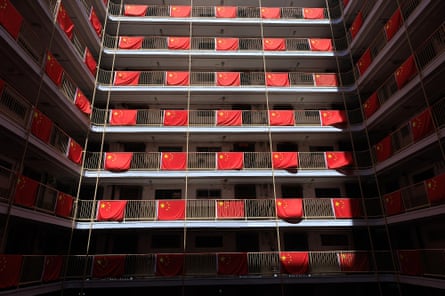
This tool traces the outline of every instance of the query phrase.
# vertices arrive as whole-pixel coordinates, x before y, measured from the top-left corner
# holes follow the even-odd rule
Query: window
[[[304,251],[308,250],[308,249],[307,237],[305,233],[303,233],[285,232],[283,237],[284,241],[284,249],[287,251]]]
[[[303,196],[302,188],[300,186],[288,185],[282,185],[281,188],[281,197],[286,198],[293,198],[298,197],[298,198]]]
[[[254,184],[238,184],[234,186],[235,196],[235,198],[240,199],[255,199],[256,197],[256,185]]]
[[[342,196],[339,188],[315,188],[315,196],[318,198],[329,198]]]
[[[197,236],[195,239],[195,247],[198,248],[213,248],[222,247],[223,245],[223,240],[222,236]]]
[[[285,143],[277,143],[277,152],[297,152],[298,150],[298,144],[296,143],[287,142]]]
[[[152,236],[151,244],[151,248],[156,248],[160,249],[165,248],[179,248],[181,245],[181,240],[179,235],[171,234],[158,234]]]
[[[155,190],[155,198],[156,200],[173,199],[181,199],[182,196],[181,189],[159,189]]]
[[[331,146],[310,146],[309,149],[310,152],[321,152],[330,151],[334,151],[334,148]]]
[[[219,152],[221,151],[221,147],[197,147],[196,150],[198,152]]]
[[[145,152],[145,144],[143,143],[125,143],[124,146],[124,151],[133,152]]]
[[[348,238],[346,235],[332,234],[330,234],[320,235],[321,239],[321,244],[324,246],[348,246]]]
[[[182,147],[178,146],[160,146],[158,149],[159,152],[182,152]]]
[[[413,183],[418,183],[430,178],[434,177],[435,176],[434,171],[432,168],[416,174],[412,175]]]
[[[123,186],[119,186],[120,195],[120,199],[131,200],[139,200],[141,199],[142,191],[142,187],[138,186],[129,186],[121,185]]]
[[[217,189],[198,189],[196,192],[196,198],[200,199],[203,198],[208,198],[217,199],[221,198],[221,190]]]

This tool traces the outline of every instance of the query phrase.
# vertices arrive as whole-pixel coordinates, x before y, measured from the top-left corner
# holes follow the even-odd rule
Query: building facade
[[[445,122],[444,77],[445,47],[444,2],[429,0],[328,0],[190,1],[123,0],[0,0],[1,63],[0,68],[0,207],[0,295],[104,295],[108,293],[186,295],[293,295],[300,293],[311,295],[442,295],[445,288],[445,238],[444,234],[445,192],[445,154],[442,135]]]

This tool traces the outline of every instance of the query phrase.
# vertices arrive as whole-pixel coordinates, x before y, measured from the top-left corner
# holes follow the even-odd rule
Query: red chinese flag
[[[414,56],[412,55],[397,69],[394,75],[395,75],[396,82],[398,87],[399,90],[417,74],[417,68],[416,68]]]
[[[82,160],[82,146],[81,146],[76,142],[72,139],[70,137],[68,146],[68,155],[67,155],[70,160],[77,164],[80,164]]]
[[[311,38],[307,41],[309,41],[309,45],[311,50],[314,51],[333,51],[332,40],[328,38]]]
[[[368,48],[363,54],[358,61],[357,64],[356,64],[359,71],[360,75],[363,75],[366,71],[370,65],[372,61],[372,57],[370,48]]]
[[[137,37],[123,36],[119,38],[119,43],[118,47],[121,49],[141,49],[144,38],[145,37]]]
[[[328,169],[335,169],[340,168],[351,165],[353,162],[352,152],[343,152],[345,151],[340,152],[336,151],[337,152],[325,152],[326,164]]]
[[[314,74],[314,80],[315,86],[325,86],[327,87],[338,86],[337,77],[337,75],[335,74]]]
[[[165,110],[164,113],[164,117],[163,122],[164,126],[186,126],[188,123],[188,110]]]
[[[55,210],[55,214],[58,216],[65,217],[70,217],[71,215],[72,209],[73,207],[74,197],[68,194],[61,192],[58,193],[58,194],[56,206]]]
[[[347,120],[345,111],[343,110],[321,110],[320,113],[321,126],[329,126],[341,124],[346,123]]]
[[[187,166],[187,153],[185,152],[162,152],[161,155],[161,169],[164,170],[185,170]]]
[[[5,85],[5,83],[1,78],[0,81],[0,94],[1,94],[3,89]]]
[[[190,49],[190,37],[168,37],[167,46],[168,44],[168,49]]]
[[[298,168],[298,153],[296,152],[273,152],[272,155],[272,168],[277,169]]]
[[[387,22],[384,27],[386,35],[387,41],[391,40],[393,37],[397,32],[401,26],[402,24],[402,18],[400,8],[397,8],[393,15],[391,17]]]
[[[422,264],[423,260],[422,255],[420,250],[398,250],[399,264],[400,268],[400,272],[401,274],[410,275],[422,275],[423,273],[423,268]]]
[[[244,213],[244,201],[242,200],[218,200],[216,201],[217,205],[216,214],[217,218],[222,219],[244,218],[245,214]]]
[[[124,218],[124,214],[127,202],[127,200],[101,200],[98,203],[97,221],[122,221]]]
[[[278,7],[263,7],[261,10],[261,17],[264,19],[277,19],[281,18],[281,9]]]
[[[295,120],[294,111],[290,110],[270,110],[268,111],[269,119],[269,124],[272,126],[294,126],[295,124]]]
[[[69,39],[72,39],[73,35],[74,27],[74,25],[70,17],[67,13],[63,6],[62,2],[59,7],[59,10],[57,16],[57,22],[62,30],[64,31]]]
[[[124,275],[125,267],[125,261],[126,255],[95,255],[94,258],[93,263],[92,276],[95,278],[119,278]]]
[[[308,273],[309,269],[309,256],[308,252],[280,252],[280,260],[282,272],[289,274],[304,274]]]
[[[105,170],[114,171],[125,171],[130,169],[133,156],[133,152],[106,152],[105,155],[105,159],[104,168]]]
[[[90,102],[80,89],[77,89],[76,92],[75,98],[75,102],[74,102],[78,109],[82,111],[84,113],[89,115],[92,111]]]
[[[217,273],[220,275],[244,275],[248,274],[247,253],[217,253]]]
[[[413,139],[415,142],[421,139],[430,134],[434,130],[430,109],[426,109],[420,114],[414,118],[410,121],[412,136],[413,134]]]
[[[97,63],[95,59],[88,48],[86,48],[85,51],[84,58],[84,62],[94,77],[96,75],[97,69]]]
[[[190,84],[189,72],[175,72],[169,71],[167,72],[166,73],[166,77],[167,85],[176,86],[185,86]]]
[[[48,52],[47,57],[46,65],[45,67],[45,71],[49,78],[58,86],[60,86],[62,82],[63,73],[63,69],[59,62],[53,57],[51,53]]]
[[[22,255],[12,255],[2,254],[0,257],[0,289],[18,286],[20,279],[21,272],[22,266]]]
[[[396,191],[389,194],[387,194],[383,196],[385,208],[386,215],[388,216],[398,214],[404,211],[404,207],[402,197],[401,191]]]
[[[215,16],[218,18],[236,18],[237,16],[237,7],[235,6],[217,6],[215,10]]]
[[[217,123],[215,123],[219,126],[241,126],[242,124],[242,111],[240,110],[218,110],[217,113]]]
[[[335,216],[337,218],[358,218],[362,216],[362,212],[361,203],[360,199],[338,198],[333,198],[332,200]]]
[[[28,207],[34,207],[36,199],[39,186],[38,182],[25,176],[19,176],[14,194],[14,203],[20,205]]]
[[[343,0],[343,6],[346,7],[347,7],[348,3],[349,5],[349,0]]]
[[[381,162],[389,158],[392,154],[392,140],[391,135],[389,135],[381,140],[379,143],[377,143],[375,147],[376,155],[377,162]]]
[[[289,86],[289,80],[288,73],[266,73],[266,85],[269,86],[276,86],[280,87]]]
[[[158,220],[183,220],[185,217],[185,210],[186,204],[185,200],[158,200],[157,216]]]
[[[363,23],[363,16],[361,11],[359,11],[356,17],[351,25],[350,30],[351,35],[352,39],[354,39],[358,32],[361,28]]]
[[[217,155],[217,169],[220,170],[239,170],[243,168],[244,153],[242,152],[218,152]]]
[[[31,132],[32,134],[46,143],[48,143],[50,139],[53,125],[53,123],[50,118],[45,115],[39,111],[40,110],[35,109],[33,114],[33,118],[31,128]]]
[[[276,198],[276,205],[277,217],[284,220],[298,219],[303,217],[303,206],[302,199],[298,198],[288,198],[284,199],[280,198]]]
[[[137,110],[112,109],[110,115],[110,125],[134,125],[136,124],[137,116]]]
[[[340,266],[342,272],[365,272],[370,270],[369,262],[369,258],[367,253],[349,252],[341,252],[338,254],[338,258]]]
[[[62,256],[54,255],[46,255],[45,258],[44,271],[43,269],[42,281],[45,282],[50,282],[59,280],[61,275],[63,264],[63,258]]]
[[[266,51],[281,51],[286,50],[286,43],[284,38],[264,38],[263,41],[263,49]]]
[[[140,71],[117,71],[115,72],[114,85],[116,86],[135,85],[139,85]]]
[[[11,3],[9,0],[0,0],[0,24],[17,40],[23,20],[23,17]]]
[[[170,16],[173,17],[190,17],[191,13],[191,6],[171,6],[170,9]]]
[[[148,8],[148,5],[124,5],[124,15],[127,16],[145,16],[146,13]]]
[[[216,82],[217,86],[240,86],[240,73],[238,72],[217,72],[217,76],[216,74],[217,79]]]
[[[184,254],[156,254],[156,275],[161,276],[165,276],[169,277],[181,275],[183,274],[184,264]]]
[[[433,204],[437,203],[441,203],[445,201],[445,174],[444,174],[428,179],[424,181],[427,195],[429,201]]]
[[[102,24],[97,15],[95,11],[92,7],[89,19],[92,26],[94,30],[99,37],[101,37],[102,29]]]
[[[380,105],[379,99],[376,91],[364,102],[363,107],[364,114],[367,119],[370,117],[379,109]]]
[[[304,19],[324,19],[324,8],[304,8],[303,11],[303,15]]]
[[[216,50],[219,51],[238,50],[239,46],[239,38],[216,38]]]

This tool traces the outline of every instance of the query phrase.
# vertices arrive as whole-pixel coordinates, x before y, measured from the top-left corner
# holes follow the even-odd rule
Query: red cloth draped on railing
[[[356,17],[351,25],[350,30],[349,28],[351,35],[352,39],[354,39],[361,28],[363,23],[363,15],[361,11],[359,11]]]
[[[364,114],[367,120],[370,116],[371,116],[380,108],[380,104],[377,92],[375,92],[364,102],[363,107]]]
[[[163,123],[164,126],[186,126],[188,123],[188,110],[164,110],[164,114]]]
[[[369,258],[367,253],[345,252],[340,252],[338,255],[339,265],[340,263],[340,268],[342,272],[368,272],[370,269],[369,262]]]
[[[281,9],[278,7],[262,7],[261,10],[261,18],[266,19],[277,19],[281,18]]]
[[[281,87],[288,86],[290,85],[288,73],[280,73],[274,72],[276,73],[272,73],[268,72],[270,73],[266,73],[266,85],[269,86],[274,86]]]
[[[127,206],[127,200],[100,200],[98,203],[97,220],[100,221],[121,221],[124,219],[126,204]]]
[[[187,153],[185,152],[162,152],[161,155],[161,169],[164,170],[185,170],[187,167]]]
[[[70,217],[71,215],[72,209],[73,207],[74,197],[68,194],[59,191],[56,204],[55,213],[57,216],[66,217]]]
[[[74,102],[78,109],[82,111],[84,113],[89,115],[92,111],[90,102],[79,88],[77,88]]]
[[[23,21],[23,17],[18,11],[11,3],[9,0],[0,0],[0,25],[4,27],[16,40],[18,36],[21,28],[21,26]]]
[[[137,110],[112,109],[110,113],[110,125],[135,125],[137,120]]]
[[[237,16],[237,7],[235,6],[217,6],[215,9],[215,16],[218,18],[236,18]]]
[[[31,133],[35,136],[41,140],[46,143],[49,143],[53,126],[53,123],[50,118],[38,110],[34,108],[33,117],[31,128]]]
[[[422,275],[423,273],[423,267],[422,263],[423,261],[422,254],[420,250],[398,250],[399,264],[400,268],[400,272],[401,274],[410,275]]]
[[[391,215],[400,214],[398,213],[404,212],[404,208],[401,190],[386,194],[383,196],[385,208],[386,215],[390,216]]]
[[[302,199],[300,198],[277,198],[276,201],[276,205],[277,217],[286,220],[299,219],[303,217],[303,206]]]
[[[443,203],[445,200],[445,174],[444,174],[431,178],[424,181],[427,197],[430,202],[430,203],[434,204],[439,203]]]
[[[353,163],[353,159],[352,154],[351,152],[336,151],[334,152],[325,152],[325,156],[327,168],[330,169],[335,169],[340,168],[351,165]]]
[[[105,170],[121,172],[119,171],[125,171],[129,169],[130,169],[133,156],[133,152],[106,152],[105,155],[104,168]]]
[[[184,254],[156,254],[156,275],[161,276],[169,276],[167,277],[177,276],[183,274],[184,264]]]
[[[61,275],[63,264],[63,256],[55,255],[47,255],[45,257],[44,270],[42,276],[42,281],[46,283],[46,282],[50,282],[59,280]]]
[[[295,124],[295,120],[294,111],[292,110],[269,110],[268,113],[269,120],[269,124],[272,126],[294,126]]]
[[[145,16],[146,13],[148,8],[148,5],[130,5],[126,4],[128,5],[124,5],[124,15],[127,16]]]
[[[167,41],[167,45],[168,49],[174,49],[181,50],[190,49],[190,37],[168,37]]]
[[[59,7],[59,10],[57,16],[57,22],[60,27],[65,33],[69,39],[72,39],[74,30],[74,25],[70,17],[67,13],[63,6],[62,2]]]
[[[384,27],[387,41],[391,40],[393,37],[398,31],[402,24],[402,17],[400,8],[397,8],[396,10],[391,17],[387,22]]]
[[[117,86],[137,85],[139,84],[139,80],[141,72],[139,71],[116,71],[115,74],[114,81],[114,85]]]
[[[245,215],[244,210],[244,200],[217,200],[216,203],[216,214],[217,218],[222,219],[235,219],[244,218]]]
[[[38,182],[32,179],[22,175],[23,176],[19,176],[17,182],[13,198],[14,204],[16,204],[28,207],[33,207],[35,204],[39,186]]]
[[[189,72],[177,72],[170,71],[166,72],[166,79],[167,85],[176,86],[186,86],[190,84],[190,81]]]
[[[243,152],[218,152],[217,155],[217,169],[220,170],[239,170],[243,168],[244,154]]]
[[[140,49],[142,48],[142,44],[144,40],[144,37],[138,36],[121,36],[123,37],[119,37],[119,43],[118,47],[121,49]]]
[[[170,9],[170,16],[173,17],[190,17],[191,13],[191,6],[171,6]]]
[[[242,111],[240,110],[217,110],[217,117],[216,124],[219,126],[241,126],[242,124]]]
[[[85,49],[84,58],[84,62],[87,67],[94,77],[96,75],[97,69],[97,63],[95,59],[92,54],[88,48]]]
[[[286,42],[284,38],[264,38],[263,41],[263,49],[266,51],[281,51],[286,50]]]
[[[185,200],[158,200],[157,211],[157,219],[160,220],[181,220],[185,218],[185,214],[186,202]]]
[[[431,113],[430,109],[427,109],[412,119],[410,121],[411,130],[413,138],[414,143],[415,142],[423,138],[433,132],[434,128],[432,120]]]
[[[23,255],[18,255],[0,254],[0,262],[1,266],[0,271],[0,289],[18,286],[20,279],[22,267],[22,263]]]
[[[338,86],[337,77],[337,76],[338,75],[334,74],[329,73],[331,74],[314,74],[314,78],[313,76],[315,86],[319,87],[322,86],[330,87],[334,86]]]
[[[77,164],[80,164],[82,160],[82,146],[72,139],[70,137],[68,145],[67,157],[72,161]]]
[[[91,8],[91,11],[89,19],[90,19],[90,22],[94,30],[99,37],[101,37],[102,31],[102,24],[97,15],[94,9],[95,8]]]
[[[414,57],[412,54],[396,71],[394,74],[398,88],[399,89],[401,89],[408,82],[417,74],[417,70]]]
[[[320,110],[320,115],[321,125],[324,126],[329,126],[346,123],[347,121],[346,114],[344,110]]]
[[[217,78],[216,81],[217,86],[240,86],[240,73],[238,72],[217,72],[216,75]]]
[[[216,50],[222,51],[227,50],[238,50],[239,46],[239,38],[216,38]]]
[[[360,75],[363,75],[366,71],[370,65],[372,61],[372,57],[370,48],[368,48],[362,55],[356,64],[359,71]]]
[[[333,198],[332,201],[334,212],[336,218],[358,218],[362,216],[362,213],[361,200],[357,198],[356,199],[344,198]]]
[[[303,11],[303,15],[304,19],[324,19],[324,8],[304,8]]]
[[[376,144],[375,148],[376,154],[376,158],[377,162],[381,162],[387,159],[391,156],[393,152],[392,147],[392,139],[391,135],[389,135],[384,138],[378,143]]]
[[[220,275],[244,275],[248,274],[247,253],[217,253],[217,273]]]
[[[95,255],[93,260],[93,264],[92,273],[93,278],[119,278],[124,275],[125,267],[125,263],[126,255]]]
[[[333,50],[332,41],[331,39],[325,38],[310,38],[308,40],[310,48],[313,51],[331,51]]]
[[[63,74],[63,69],[59,62],[53,57],[51,53],[47,52],[47,58],[45,67],[45,71],[49,78],[58,86],[60,86],[62,82]]]
[[[309,256],[308,252],[280,252],[280,256],[281,270],[283,273],[292,274],[304,274],[308,273],[309,269]]]
[[[299,164],[298,157],[298,152],[272,152],[272,167],[275,169],[283,169],[298,168]]]

